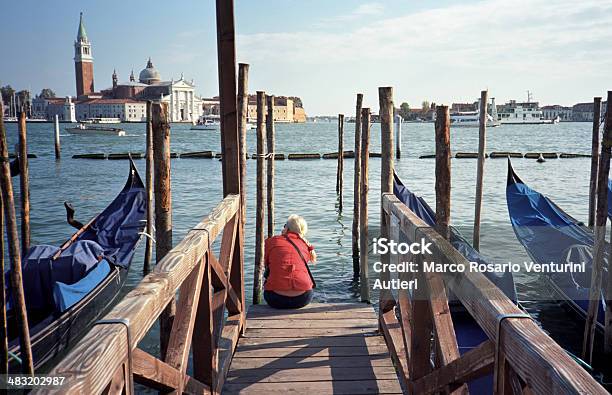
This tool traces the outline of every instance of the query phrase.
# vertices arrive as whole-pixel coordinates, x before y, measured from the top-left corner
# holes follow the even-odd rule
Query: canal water
[[[73,154],[96,153],[143,152],[145,145],[145,124],[122,124],[128,135],[122,137],[69,135],[64,129],[68,124],[61,124],[62,159],[57,163],[54,158],[53,124],[28,124],[29,151],[39,157],[30,160],[32,243],[59,245],[74,232],[65,220],[64,201],[73,202],[78,220],[85,222],[104,208],[122,188],[128,172],[128,161],[71,159]],[[336,160],[276,161],[275,197],[276,231],[280,231],[286,217],[293,213],[303,215],[309,224],[308,240],[316,247],[319,263],[312,270],[317,280],[316,302],[358,301],[359,287],[352,280],[351,226],[352,220],[353,162],[349,158],[345,162],[344,188],[344,211],[340,214],[335,190]],[[172,176],[174,245],[222,199],[221,161],[215,159],[172,159]],[[529,159],[513,159],[513,165],[520,177],[532,187],[546,194],[576,219],[587,221],[590,158],[548,160],[541,164]],[[495,263],[530,261],[517,240],[509,221],[505,197],[507,163],[505,159],[488,159],[486,163],[482,216],[481,251]],[[591,123],[562,123],[555,125],[502,126],[488,129],[487,151],[548,152],[590,153]],[[560,344],[576,354],[580,353],[583,326],[558,303],[546,300],[551,295],[537,274],[517,274],[515,278],[519,297],[523,305]],[[434,159],[418,159],[419,155],[434,154],[434,125],[429,123],[404,123],[402,127],[402,158],[396,161],[396,171],[410,189],[421,195],[434,207]],[[337,150],[337,123],[276,124],[276,151],[280,153],[332,152]],[[476,169],[476,159],[453,159],[451,221],[470,241],[473,221]],[[171,130],[171,147],[173,152],[209,150],[220,152],[220,132],[190,130],[189,125],[173,124]],[[247,300],[250,304],[254,255],[255,201],[255,160],[248,160],[248,199],[245,247],[245,273]],[[370,158],[370,237],[375,237],[379,230],[380,158]],[[451,130],[452,151],[478,151],[478,128],[458,128]],[[134,259],[128,280],[128,288],[134,287],[142,279],[143,242]],[[354,124],[348,122],[345,126],[345,149],[352,149],[354,142]],[[371,152],[380,152],[380,125],[375,124],[372,131]],[[17,124],[7,124],[9,147],[17,143]],[[154,328],[143,346],[153,352],[157,346],[157,334]],[[256,141],[253,129],[247,139],[249,153],[255,152]],[[144,178],[145,160],[137,160],[136,165]],[[378,258],[370,256],[371,263]]]

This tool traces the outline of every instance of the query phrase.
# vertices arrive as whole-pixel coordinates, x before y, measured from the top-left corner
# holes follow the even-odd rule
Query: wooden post
[[[257,93],[257,173],[256,210],[255,259],[253,289],[253,304],[257,304],[261,303],[262,290],[263,286],[264,260],[264,238],[265,184],[264,174],[265,172],[265,163],[264,159],[265,151],[264,145],[265,135],[265,92],[259,91]]]
[[[275,143],[274,108],[274,102],[275,98],[273,94],[266,97],[267,103],[266,130],[267,150],[268,157],[267,166],[267,227],[267,236],[271,238],[274,234],[274,226],[275,222],[274,217],[274,158]]]
[[[5,276],[0,276],[0,308],[3,308],[0,312],[0,374],[8,374],[8,337],[7,326],[6,303],[6,296],[5,292],[6,286]],[[0,237],[0,273],[5,273],[5,262],[4,258],[5,254],[4,237]],[[2,229],[4,229],[4,207],[0,193],[0,236],[2,235]],[[0,112],[3,111],[1,104],[0,106]]]
[[[449,230],[450,210],[451,172],[450,161],[451,157],[450,146],[450,120],[449,111],[447,106],[436,106],[436,113],[435,132],[436,148],[436,163],[435,170],[436,182],[435,186],[436,194],[436,229],[441,235],[447,239],[449,238]]]
[[[7,326],[6,303],[6,295],[5,291],[6,287],[6,278],[4,275],[0,277],[0,308],[2,309],[0,312],[0,374],[8,374],[8,337]],[[0,192],[0,273],[5,273],[5,256],[4,239],[2,231],[4,228],[4,207],[2,199],[2,195]],[[3,119],[3,106],[2,99],[0,96],[0,121],[2,124],[0,126],[4,131]]]
[[[24,254],[29,250],[30,244],[30,204],[29,181],[29,166],[27,154],[27,137],[26,116],[25,107],[23,107],[19,115],[19,154],[18,152],[20,175],[20,193],[21,203],[20,207],[21,215],[21,248]]]
[[[54,118],[54,130],[55,150],[55,156],[56,160],[59,160],[61,156],[60,134],[59,121],[59,120],[57,113]]]
[[[607,185],[609,176],[612,134],[612,91],[609,91],[605,123],[601,147],[601,153],[598,172],[597,187],[596,214],[594,232],[594,241],[593,264],[589,297],[589,306],[586,319],[583,342],[583,358],[590,364],[592,360],[592,354],[595,331],[601,297],[603,264],[606,246],[605,245],[605,240],[607,213],[607,196],[608,190]],[[612,318],[606,308],[606,331],[605,336],[606,344],[610,333],[610,329],[609,320]],[[610,286],[610,280],[608,280],[608,289]]]
[[[480,235],[481,210],[483,191],[484,169],[485,159],[486,137],[487,108],[488,98],[488,92],[485,90],[481,92],[480,104],[479,133],[478,160],[477,165],[476,197],[475,195],[475,210],[473,236],[473,247],[479,251]]]
[[[343,138],[344,118],[344,114],[338,114],[338,156],[337,173],[337,177],[336,190],[339,195],[339,210],[341,213],[343,206]]]
[[[394,114],[393,91],[391,87],[379,87],[379,103],[380,109],[379,113],[381,128],[381,193],[393,193],[394,152],[393,145],[394,141],[393,118]],[[393,308],[394,304],[390,290],[383,289],[380,293],[380,303],[379,314],[381,315]],[[389,239],[390,235],[389,223],[389,219],[385,214],[382,208],[382,194],[380,207],[381,219],[381,238],[385,238]],[[390,280],[390,274],[385,268],[380,274],[380,279],[384,282]],[[390,261],[390,254],[385,254],[381,257],[382,265],[386,268]]]
[[[402,126],[402,117],[398,114],[396,115],[395,116],[395,120],[396,148],[396,159],[400,159],[401,157],[401,144],[402,136],[401,138]]]
[[[368,246],[369,242],[368,225],[368,201],[369,183],[368,172],[369,152],[370,130],[370,108],[363,108],[359,117],[361,122],[361,135],[360,154],[361,158],[360,169],[360,180],[359,195],[360,213],[359,221],[360,231],[359,240],[360,246],[359,250],[360,258],[360,268],[359,272],[361,301],[369,303],[370,299],[368,258]],[[358,96],[357,106],[360,107],[361,103],[360,97]]]
[[[2,200],[4,204],[4,209],[6,221],[6,229],[9,251],[9,256],[11,263],[10,280],[15,313],[17,320],[19,331],[22,372],[28,374],[34,374],[33,362],[26,307],[24,295],[22,278],[21,257],[14,201],[14,197],[11,179],[9,160],[3,160],[0,175]],[[6,138],[6,131],[4,126],[3,111],[0,111],[0,157],[4,158],[8,158],[8,150]]]
[[[143,275],[147,275],[150,271],[150,263],[152,258],[153,242],[151,238],[153,235],[154,223],[153,176],[154,161],[153,156],[153,141],[152,118],[152,102],[147,100],[146,107],[147,114],[146,135],[146,172],[145,176],[146,180],[147,217],[146,228],[146,232],[149,237],[146,237],[143,267]]]
[[[605,298],[606,305],[605,318],[604,349],[605,353],[609,354],[612,353],[612,277],[609,273],[607,280]],[[603,186],[599,186],[605,191],[600,195],[604,195],[603,200],[608,200],[607,195],[608,191],[607,186],[607,182],[609,177],[610,147],[610,137],[612,134],[612,92],[610,90],[607,97],[605,120],[605,129],[603,144],[607,146],[608,156],[605,160],[608,162],[608,170],[604,170],[606,176],[603,182]],[[607,217],[607,206],[606,208],[605,214]],[[605,226],[603,231],[605,239]],[[602,248],[605,248],[605,244]]]
[[[168,120],[167,103],[152,103],[153,152],[154,162],[154,183],[155,205],[156,245],[156,262],[159,263],[172,248],[172,205],[171,182],[170,139],[170,125]],[[165,360],[166,353],[176,307],[173,299],[160,316],[160,349],[162,360]]]
[[[597,191],[597,177],[599,161],[599,134],[601,115],[601,97],[595,97],[594,100],[593,116],[592,137],[591,166],[590,177],[589,200],[588,225],[592,230],[594,224],[596,203]]]
[[[246,183],[247,173],[246,175],[247,144],[246,138],[247,130],[248,100],[248,81],[249,65],[240,62],[239,66],[237,104],[238,110],[238,128],[241,154],[240,157],[240,185],[241,207],[241,225],[244,229],[246,222],[246,208],[247,204],[246,199],[246,194],[247,190]]]
[[[360,240],[359,236],[360,216],[360,200],[361,168],[361,131],[362,127],[361,123],[361,114],[363,98],[363,94],[359,93],[357,96],[356,104],[355,127],[354,164],[354,204],[353,211],[352,234],[352,246],[353,268],[353,276],[356,281],[360,275],[360,270],[359,257],[360,253],[359,246]]]

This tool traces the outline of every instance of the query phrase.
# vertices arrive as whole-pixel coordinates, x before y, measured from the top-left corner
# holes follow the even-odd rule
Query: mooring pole
[[[257,91],[257,151],[256,210],[255,259],[253,289],[253,304],[257,304],[261,303],[262,290],[263,286],[264,260],[264,225],[265,217],[264,213],[265,209],[265,181],[264,177],[265,169],[265,160],[264,162],[265,150],[264,144],[265,138],[265,92]]]
[[[485,90],[481,92],[480,103],[479,126],[479,141],[478,152],[477,173],[474,222],[473,237],[473,246],[476,250],[480,250],[480,234],[481,212],[483,191],[484,173],[486,138],[487,108],[488,98],[488,92]]]
[[[20,173],[20,197],[21,203],[20,207],[21,217],[21,248],[25,255],[29,249],[30,245],[30,204],[29,181],[29,167],[27,151],[27,138],[26,115],[25,107],[22,107],[19,117],[19,152],[18,156]]]
[[[8,335],[7,326],[6,303],[6,292],[5,294],[6,285],[5,276],[0,276],[0,305],[2,309],[0,312],[0,374],[8,374]],[[5,273],[5,262],[4,258],[5,254],[4,237],[0,237],[0,269],[2,273]],[[2,236],[2,229],[4,229],[4,207],[0,193],[0,236]],[[3,111],[1,104],[0,106],[0,112]]]
[[[588,222],[588,226],[592,229],[594,225],[595,214],[597,193],[597,179],[599,160],[599,135],[601,116],[601,97],[595,97],[594,100],[593,114],[592,135],[591,166],[589,190],[589,203]]]
[[[391,87],[379,87],[379,101],[380,109],[379,113],[381,129],[381,200],[383,193],[393,193],[394,152],[393,145],[394,141],[393,118],[394,113],[393,92]],[[381,315],[393,308],[394,302],[389,289],[383,289],[380,293],[380,303],[379,314]],[[381,238],[390,238],[389,219],[385,214],[382,208],[382,199],[380,206],[381,220]],[[384,268],[380,274],[380,278],[383,283],[390,281],[390,274],[387,268],[390,261],[390,254],[385,254],[381,257],[382,264]]]
[[[267,164],[267,235],[268,237],[272,237],[274,233],[275,218],[274,217],[274,181],[275,171],[274,167],[275,155],[275,144],[274,105],[275,95],[269,95],[266,97],[267,103],[266,130],[267,152],[268,159]]]
[[[146,107],[147,114],[146,135],[146,172],[145,176],[146,182],[146,190],[147,210],[146,214],[147,218],[146,225],[146,232],[148,236],[145,241],[145,247],[143,267],[143,275],[147,275],[150,271],[150,263],[152,258],[153,246],[153,240],[150,238],[153,237],[154,222],[153,177],[154,166],[152,118],[152,102],[147,100]]]
[[[604,348],[604,352],[608,354],[612,353],[612,275],[610,275],[610,270],[608,270],[605,298],[606,305],[605,318]],[[603,182],[603,186],[598,186],[606,192],[601,193],[602,197],[597,197],[608,201],[607,192],[608,194],[607,183],[609,178],[610,146],[610,137],[612,134],[612,91],[609,91],[607,96],[606,111],[605,130],[603,144],[607,146],[608,154],[606,160],[608,164],[607,172],[604,168],[605,174],[605,178]],[[605,225],[603,231],[605,240]],[[605,215],[607,216],[607,205],[606,207]],[[605,242],[601,248],[605,249]]]
[[[397,114],[396,114],[394,118],[395,118],[395,122],[396,148],[396,159],[400,159],[401,157],[401,143],[402,139],[401,135],[402,131],[402,119],[401,115]]]
[[[54,118],[54,128],[55,156],[56,160],[60,160],[61,155],[60,134],[59,121],[58,115],[56,114]]]
[[[436,153],[435,180],[436,202],[436,229],[441,235],[447,239],[449,238],[450,205],[451,205],[450,197],[451,189],[451,173],[450,128],[450,121],[449,110],[447,106],[436,106],[435,134],[436,146],[435,144]]]
[[[359,278],[360,274],[360,268],[359,257],[360,253],[359,246],[360,241],[359,237],[360,215],[360,199],[361,167],[361,114],[363,98],[363,94],[359,93],[356,100],[355,130],[354,159],[354,204],[353,211],[352,234],[352,246],[353,268],[353,276],[355,280]]]
[[[15,313],[19,331],[22,373],[33,375],[34,371],[30,337],[29,333],[28,320],[23,287],[21,261],[21,256],[17,226],[13,189],[11,179],[10,168],[10,164],[8,160],[8,150],[6,138],[6,133],[2,111],[0,111],[0,158],[7,158],[2,161],[0,176],[0,180],[2,199],[4,206],[6,225],[6,234],[8,242],[10,263],[11,262],[10,280]]]
[[[6,303],[6,295],[5,291],[7,287],[6,278],[3,274],[0,278],[0,309],[1,307],[0,316],[0,374],[8,374],[8,337],[7,326]],[[0,192],[0,273],[5,273],[5,254],[4,239],[2,231],[4,228],[4,207],[2,199],[2,195]],[[0,119],[3,118],[3,106],[2,99],[0,96]],[[3,120],[0,120],[1,125],[0,126],[4,130]]]
[[[246,191],[247,193],[246,180],[247,176],[246,171],[246,160],[248,155],[246,138],[247,126],[248,104],[248,80],[249,64],[239,63],[237,103],[238,113],[238,130],[241,154],[240,157],[240,186],[241,208],[241,217],[242,227],[244,228],[246,221],[246,208],[247,204],[246,199]]]
[[[343,206],[343,149],[343,143],[344,115],[339,113],[338,118],[338,156],[337,173],[337,177],[336,190],[339,195],[339,210],[341,213]]]
[[[168,109],[166,103],[152,103],[152,118],[154,173],[155,214],[156,238],[156,259],[157,265],[172,248],[172,205],[171,182],[170,139],[170,126],[168,118]],[[160,350],[163,361],[165,359],[176,307],[174,298],[160,315]]]
[[[593,265],[591,279],[591,285],[589,295],[589,306],[586,319],[583,342],[583,358],[590,364],[592,361],[592,353],[598,313],[601,299],[603,263],[606,249],[605,240],[607,213],[607,196],[608,190],[607,185],[609,176],[612,134],[612,91],[609,91],[604,130],[602,140],[597,182],[596,217],[595,216]],[[607,308],[606,310],[606,326],[605,343],[608,343],[608,338],[610,334],[610,327],[609,323],[612,318]],[[607,292],[607,297],[611,294]]]
[[[370,108],[363,108],[359,117],[361,122],[361,134],[360,153],[361,159],[360,163],[359,198],[360,210],[359,225],[360,229],[359,240],[360,245],[359,250],[359,260],[360,267],[359,272],[361,301],[369,303],[370,301],[369,279],[368,256],[369,233],[368,228],[368,202],[369,180],[368,173],[370,130]],[[362,105],[358,96],[358,107]]]

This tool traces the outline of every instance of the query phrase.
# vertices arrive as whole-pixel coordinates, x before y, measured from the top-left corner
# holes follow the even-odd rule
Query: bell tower
[[[77,98],[94,92],[93,60],[91,48],[91,44],[88,40],[83,21],[83,16],[81,11],[77,38],[74,44],[75,52],[74,60],[75,64],[76,86],[76,90]]]

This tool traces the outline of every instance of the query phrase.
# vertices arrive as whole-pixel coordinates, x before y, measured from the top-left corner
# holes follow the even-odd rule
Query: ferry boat
[[[512,100],[501,106],[498,112],[498,119],[501,124],[508,124],[515,125],[520,124],[524,125],[543,124],[554,124],[560,121],[559,117],[551,120],[549,119],[544,119],[543,112],[539,107],[539,103],[531,101],[532,97],[530,92],[528,90],[528,98],[527,102],[517,102],[516,100]]]
[[[116,128],[100,126],[91,126],[84,123],[80,123],[74,127],[66,128],[67,131],[72,134],[85,135],[106,135],[125,136],[126,134],[124,130],[120,128]]]
[[[479,111],[468,111],[466,112],[458,112],[450,115],[450,121],[452,127],[479,127],[479,120],[480,118]],[[495,127],[500,126],[500,123],[490,115],[487,113],[487,127]]]
[[[113,118],[97,117],[93,117],[87,119],[83,121],[84,123],[97,124],[114,124],[121,123],[121,120],[118,118]]]

